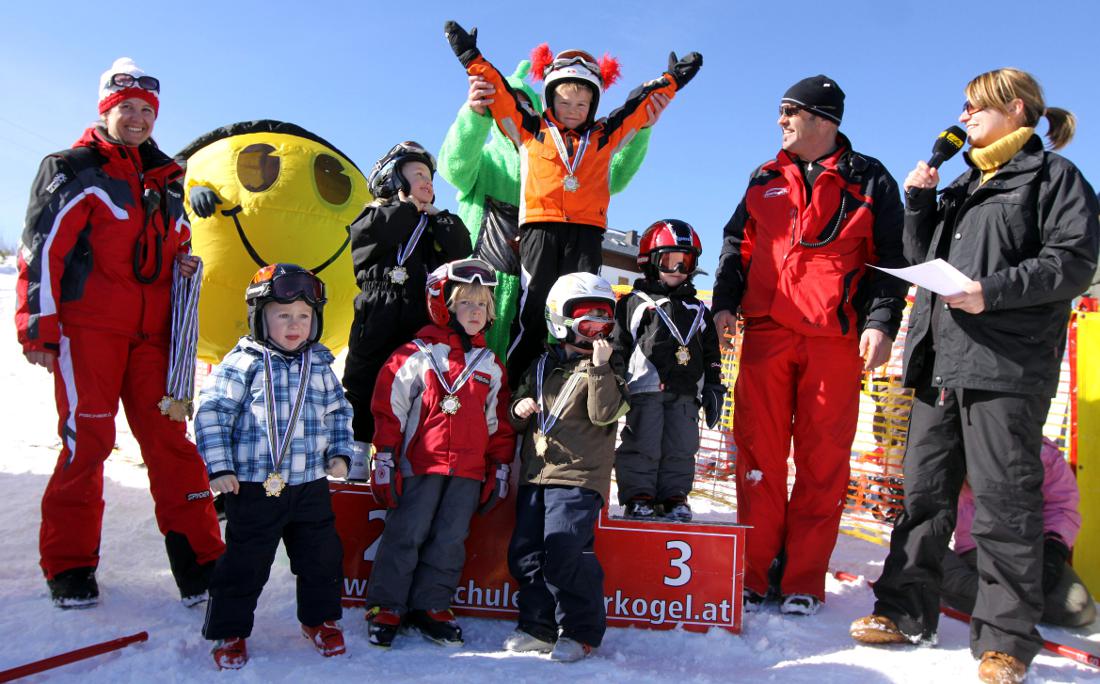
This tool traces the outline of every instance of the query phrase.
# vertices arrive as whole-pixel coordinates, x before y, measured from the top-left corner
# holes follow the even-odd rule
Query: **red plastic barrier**
[[[0,672],[0,682],[6,682],[66,665],[78,661],[123,648],[134,643],[147,641],[148,637],[147,632],[143,631],[138,633],[78,649],[6,670]]]

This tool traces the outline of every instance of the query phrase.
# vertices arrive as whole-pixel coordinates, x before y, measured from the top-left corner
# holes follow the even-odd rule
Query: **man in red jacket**
[[[902,250],[902,209],[897,184],[879,161],[853,151],[847,138],[837,131],[843,114],[844,93],[833,80],[821,74],[795,83],[782,98],[778,123],[782,131],[782,152],[754,172],[744,197],[726,227],[713,298],[714,320],[718,331],[736,332],[738,307],[746,329],[735,391],[738,521],[753,526],[746,544],[745,607],[752,611],[777,593],[782,614],[814,614],[824,600],[824,577],[837,534],[848,481],[850,450],[857,424],[860,374],[886,362],[901,318],[907,284],[868,268],[868,262],[891,268],[905,265]],[[788,457],[793,452],[797,477],[788,501]],[[769,567],[786,556],[781,580],[769,582]]]
[[[99,123],[88,129],[74,147],[45,157],[34,183],[19,254],[16,326],[26,359],[54,374],[62,451],[43,497],[40,542],[41,563],[55,604],[64,608],[91,606],[99,600],[95,572],[98,565],[103,509],[103,464],[115,444],[115,419],[120,398],[148,471],[158,524],[165,537],[170,564],[184,602],[190,606],[204,599],[213,562],[224,551],[203,462],[186,435],[186,424],[163,416],[157,405],[165,395],[171,327],[172,272],[177,259],[183,275],[193,275],[197,263],[188,255],[190,234],[181,195],[182,169],[159,150],[151,137],[159,106],[159,81],[141,70],[128,58],[120,58],[100,77]]]

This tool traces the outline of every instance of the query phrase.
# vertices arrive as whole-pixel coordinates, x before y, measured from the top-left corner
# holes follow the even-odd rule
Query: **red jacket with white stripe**
[[[414,342],[402,346],[390,356],[377,378],[371,405],[375,421],[374,446],[377,452],[392,452],[404,476],[432,474],[462,477],[483,481],[490,465],[512,462],[514,455],[515,434],[508,418],[510,395],[503,366],[491,351],[484,356],[468,380],[456,393],[461,406],[453,416],[440,409],[446,392],[436,375],[428,358]],[[457,331],[429,324],[419,331],[418,337],[431,351],[448,382],[453,384],[485,346],[483,335],[474,336],[472,349],[465,353]]]
[[[24,351],[57,350],[62,326],[90,328],[168,343],[170,332],[172,271],[176,253],[189,251],[190,229],[183,207],[180,183],[184,171],[150,140],[136,148],[109,142],[98,128],[88,128],[73,149],[49,155],[42,162],[32,190],[18,261],[16,329]]]

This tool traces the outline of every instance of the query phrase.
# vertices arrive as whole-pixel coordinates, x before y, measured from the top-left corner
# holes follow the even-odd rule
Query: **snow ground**
[[[575,665],[558,665],[540,657],[506,654],[498,648],[513,626],[503,621],[460,618],[469,641],[463,649],[443,649],[413,636],[401,637],[389,653],[368,646],[362,609],[346,609],[344,619],[349,653],[344,657],[323,660],[299,634],[294,605],[294,583],[285,554],[280,553],[258,608],[254,636],[248,641],[252,659],[243,671],[217,673],[200,633],[203,611],[181,607],[153,517],[146,476],[125,420],[119,417],[119,450],[107,461],[102,561],[97,575],[101,589],[101,605],[85,612],[53,609],[37,564],[39,501],[56,457],[58,444],[50,378],[42,369],[24,363],[12,329],[15,269],[11,260],[0,263],[0,430],[5,448],[0,456],[0,498],[7,503],[0,524],[0,642],[0,670],[87,645],[146,630],[149,641],[36,676],[37,681],[123,682],[157,680],[162,684],[218,677],[221,681],[272,682],[315,679],[373,681],[444,681],[450,684],[499,682],[553,684],[584,679],[638,683],[760,681],[824,683],[858,681],[862,683],[975,681],[976,666],[967,649],[967,626],[944,617],[936,649],[855,647],[846,634],[850,621],[870,611],[873,598],[866,582],[844,583],[829,578],[827,605],[815,618],[785,618],[775,612],[747,615],[741,636],[715,630],[707,634],[611,628],[597,656]],[[833,557],[833,568],[877,578],[886,550],[881,545],[842,535]],[[1100,681],[1100,672],[1052,655],[1039,655],[1031,669],[1030,682]],[[1100,626],[1094,624],[1089,631],[1042,630],[1048,638],[1100,653]],[[723,518],[731,513],[703,499],[696,509]]]

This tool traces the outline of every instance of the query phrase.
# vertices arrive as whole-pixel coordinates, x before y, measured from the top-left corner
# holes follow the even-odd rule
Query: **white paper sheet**
[[[924,288],[942,296],[954,295],[963,292],[963,286],[971,280],[949,263],[938,258],[931,261],[913,266],[902,268],[887,268],[873,267]]]

